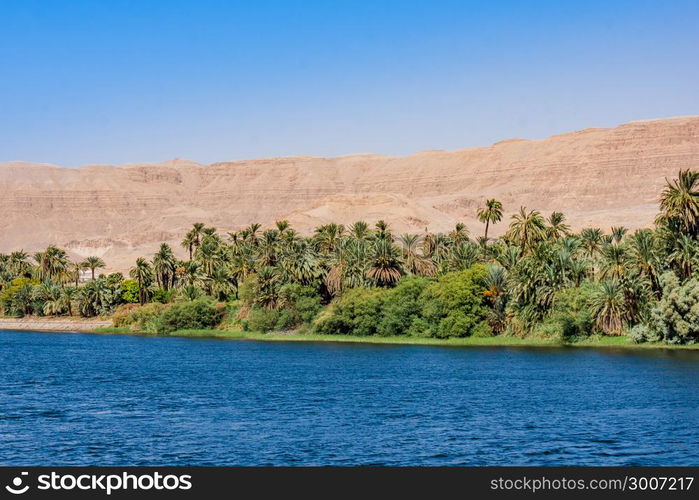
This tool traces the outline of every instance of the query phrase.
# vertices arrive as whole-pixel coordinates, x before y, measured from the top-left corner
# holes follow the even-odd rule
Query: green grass
[[[105,327],[101,328],[96,328],[91,331],[91,333],[108,334],[133,334],[130,328],[124,327]]]
[[[523,338],[504,336],[456,338],[443,339],[419,337],[397,336],[386,337],[372,336],[328,335],[293,333],[259,333],[234,330],[205,329],[203,330],[182,330],[176,331],[169,335],[175,337],[224,339],[235,340],[275,341],[298,342],[332,342],[355,343],[421,345],[454,346],[492,346],[555,347],[623,348],[644,349],[663,348],[697,350],[699,345],[670,345],[662,343],[653,343],[635,344],[626,336],[611,337],[593,336],[580,341],[564,343],[557,339],[535,338]],[[94,333],[111,334],[134,334],[127,328],[119,328],[112,327],[96,329]]]

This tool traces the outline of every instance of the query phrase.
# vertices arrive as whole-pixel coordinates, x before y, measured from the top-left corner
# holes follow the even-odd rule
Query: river
[[[699,457],[699,355],[697,351],[590,349],[582,348],[476,348],[292,342],[267,342],[0,331],[0,465],[633,465],[698,465]]]

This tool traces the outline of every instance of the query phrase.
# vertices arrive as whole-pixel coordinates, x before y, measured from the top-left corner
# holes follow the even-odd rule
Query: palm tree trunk
[[[144,298],[143,289],[140,276],[139,277],[138,281],[139,293],[139,301],[141,306],[145,305],[144,304]]]
[[[489,219],[486,219],[485,234],[485,240],[487,244],[488,237],[489,223]]]
[[[93,267],[91,269],[91,273],[92,279],[94,282],[95,278],[95,268]]]

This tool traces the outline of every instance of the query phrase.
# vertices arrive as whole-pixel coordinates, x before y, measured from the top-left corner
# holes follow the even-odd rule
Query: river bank
[[[572,342],[562,342],[558,339],[544,338],[523,338],[507,336],[452,338],[444,339],[425,337],[395,336],[384,337],[380,336],[325,335],[294,332],[255,333],[238,330],[206,329],[202,330],[178,330],[167,336],[175,337],[220,339],[225,340],[247,340],[281,342],[331,342],[377,344],[390,344],[476,347],[480,346],[525,347],[588,347],[593,348],[606,347],[636,349],[668,349],[699,350],[699,345],[677,345],[661,343],[650,343],[636,344],[625,336],[592,336],[583,340]],[[122,335],[149,336],[149,334],[134,332],[127,328],[113,327],[111,319],[57,318],[26,317],[22,318],[0,318],[0,330],[12,330],[54,332],[71,332]]]
[[[567,347],[646,349],[664,349],[699,350],[699,345],[676,345],[661,343],[648,343],[638,344],[633,342],[626,336],[609,337],[595,336],[576,342],[562,342],[557,339],[535,338],[523,338],[507,336],[452,338],[444,339],[421,337],[397,336],[382,337],[378,336],[326,335],[287,332],[257,333],[234,330],[178,330],[167,336],[174,337],[220,339],[223,340],[246,340],[280,342],[326,342],[382,344],[423,345],[465,347],[552,347],[556,348]],[[146,334],[135,333],[126,328],[97,328],[94,333],[106,334],[151,336]]]

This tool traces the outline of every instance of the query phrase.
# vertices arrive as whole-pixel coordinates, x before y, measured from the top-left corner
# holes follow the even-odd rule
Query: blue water
[[[413,465],[698,465],[699,461],[699,352],[566,349],[468,348],[234,341],[0,331],[0,464],[5,465],[350,465],[354,464]]]

